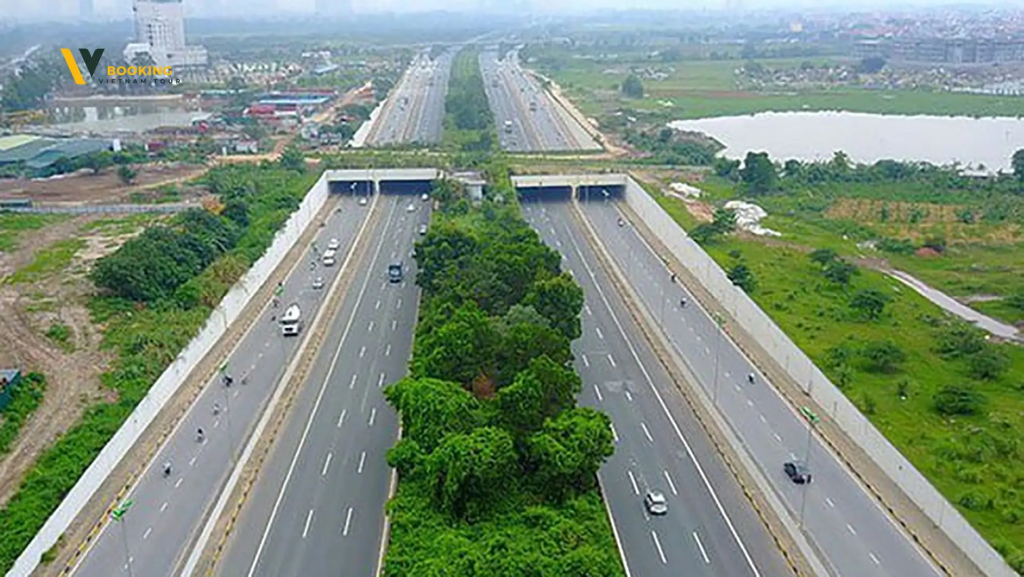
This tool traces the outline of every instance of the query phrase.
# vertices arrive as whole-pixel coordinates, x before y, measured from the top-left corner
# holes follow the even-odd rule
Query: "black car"
[[[794,483],[801,484],[810,483],[812,478],[809,468],[802,461],[789,461],[784,464],[784,471],[787,475]]]

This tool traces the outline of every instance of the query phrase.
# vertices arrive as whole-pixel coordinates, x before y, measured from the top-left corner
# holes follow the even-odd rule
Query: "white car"
[[[316,290],[321,290],[324,286],[324,280],[322,277],[318,277],[313,280],[312,284],[312,288]]]
[[[340,248],[340,244],[339,240],[335,238],[331,238],[327,246],[328,250],[336,250]]]
[[[429,196],[427,193],[423,193],[421,196],[421,200],[425,202],[429,200]]]
[[[664,515],[668,512],[667,502],[663,494],[657,491],[649,491],[645,496],[644,501],[645,507],[651,515]]]
[[[416,210],[415,205],[411,204],[407,206],[407,212],[413,212]]]
[[[359,199],[359,205],[362,206],[366,206],[368,203],[367,198],[364,196]]]

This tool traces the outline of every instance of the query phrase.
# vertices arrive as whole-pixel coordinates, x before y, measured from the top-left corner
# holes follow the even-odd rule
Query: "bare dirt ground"
[[[138,175],[133,185],[125,186],[117,175],[116,169],[110,168],[97,175],[88,170],[64,177],[41,180],[17,179],[0,179],[0,199],[19,199],[28,198],[36,201],[49,202],[73,202],[77,203],[124,202],[131,192],[151,189],[170,184],[176,184],[199,176],[207,170],[205,166],[178,164],[144,165],[137,168]]]
[[[78,238],[87,243],[65,269],[29,283],[12,284],[0,282],[0,334],[4,334],[4,346],[0,348],[0,366],[40,372],[47,377],[47,387],[42,404],[24,425],[10,453],[0,458],[0,506],[7,502],[37,457],[72,425],[77,422],[85,408],[111,393],[101,387],[99,377],[113,359],[113,352],[100,350],[101,328],[92,323],[86,304],[94,288],[85,276],[92,261],[114,250],[134,234],[115,234],[102,228],[85,232],[83,226],[102,218],[98,215],[83,215],[19,234],[17,248],[9,252],[0,252],[0,279],[31,263],[37,252],[57,241]],[[65,324],[71,330],[67,349],[44,335],[53,323]]]

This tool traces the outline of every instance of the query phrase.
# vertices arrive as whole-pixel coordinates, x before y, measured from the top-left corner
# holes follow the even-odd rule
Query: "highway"
[[[625,218],[614,202],[585,198],[580,207],[648,308],[667,332],[677,353],[686,361],[710,397],[716,400],[721,411],[782,500],[799,522],[830,571],[837,576],[939,576],[939,572],[904,534],[849,472],[812,432],[806,419],[790,406],[730,341],[721,334],[714,320],[675,282],[657,254],[629,224],[618,226],[618,218]],[[796,458],[805,460],[811,469],[813,480],[809,485],[794,485],[782,471],[783,462]],[[747,374],[755,373],[754,385],[747,382]],[[681,309],[679,299],[684,297],[689,304]]]
[[[113,575],[128,575],[150,577],[176,575],[180,564],[197,534],[200,522],[212,505],[231,468],[233,456],[240,452],[244,439],[271,395],[296,349],[299,339],[282,336],[277,323],[272,319],[291,303],[298,303],[307,322],[314,314],[341,267],[342,257],[334,268],[318,266],[312,270],[304,257],[285,279],[280,309],[268,307],[261,312],[261,317],[242,338],[227,361],[227,372],[235,381],[230,387],[224,386],[218,376],[208,384],[128,495],[134,503],[121,523],[108,523],[74,570],[75,577],[109,577]],[[358,206],[354,197],[337,199],[339,210],[333,211],[314,242],[323,251],[331,237],[340,242],[339,256],[347,255],[368,212],[366,208]],[[321,276],[327,285],[322,289],[314,289],[312,280]],[[164,477],[162,463],[170,461],[173,474]],[[197,429],[204,429],[205,441],[197,441]],[[220,413],[214,414],[214,404],[220,405]],[[316,258],[310,250],[309,260]]]
[[[457,50],[451,49],[441,54],[436,60],[431,60],[426,51],[417,55],[399,81],[392,90],[367,140],[368,145],[383,146],[407,143],[432,144],[441,141],[447,91],[452,62]]]
[[[366,231],[373,241],[360,265],[353,270],[353,281],[286,425],[258,479],[218,568],[218,574],[235,577],[336,575],[373,577],[380,558],[385,505],[391,476],[384,455],[397,439],[397,417],[382,397],[382,387],[405,376],[418,312],[419,289],[414,285],[415,269],[411,255],[419,224],[429,222],[430,205],[416,197],[395,195],[380,197],[377,210],[384,211],[376,230]],[[406,266],[404,282],[392,284],[386,278],[387,264],[401,258]]]
[[[517,52],[510,52],[502,61],[495,50],[480,52],[479,59],[485,90],[495,121],[501,146],[504,150],[513,152],[548,151],[564,151],[601,148],[578,123],[551,98],[519,65]]]
[[[584,384],[579,404],[603,410],[611,417],[615,436],[615,453],[599,472],[599,479],[627,567],[631,577],[719,577],[774,577],[792,574],[765,527],[758,518],[641,333],[569,212],[568,202],[523,202],[524,215],[548,245],[563,253],[563,269],[570,271],[584,289],[585,303],[582,319],[583,336],[573,343],[574,362]],[[665,516],[649,517],[641,500],[648,489],[663,492],[670,508]]]

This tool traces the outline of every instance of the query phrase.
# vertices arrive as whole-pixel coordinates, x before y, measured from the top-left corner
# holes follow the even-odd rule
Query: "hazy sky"
[[[695,9],[724,7],[727,0],[691,0],[684,2],[676,0],[523,0],[527,5],[538,11],[549,12],[587,11],[603,9],[657,8],[668,9],[690,8]],[[260,12],[309,13],[313,11],[315,0],[185,0],[187,14],[217,12],[220,5],[245,14]],[[351,0],[357,12],[375,12],[386,11],[405,12],[444,9],[459,11],[505,4],[500,0]],[[0,18],[30,19],[75,18],[79,13],[80,0],[38,0],[34,2],[22,0],[0,0]],[[835,6],[842,5],[851,9],[895,6],[896,2],[879,0],[738,0],[744,8],[783,7],[793,9],[819,7],[825,4]],[[130,0],[92,0],[95,14],[100,17],[130,17]],[[917,6],[938,5],[934,0],[904,0],[897,3],[901,6],[913,5]],[[957,4],[993,4],[992,0],[956,0]],[[1008,3],[1023,8],[1023,0],[1015,0]]]

